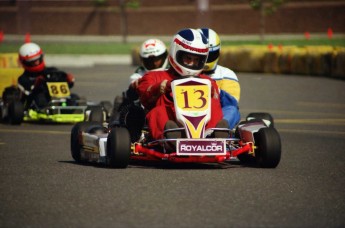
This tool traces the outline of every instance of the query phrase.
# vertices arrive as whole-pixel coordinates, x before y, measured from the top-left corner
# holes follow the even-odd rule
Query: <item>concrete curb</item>
[[[130,55],[75,55],[53,54],[48,54],[46,55],[45,56],[45,61],[47,66],[66,67],[92,67],[95,65],[113,65],[120,64],[127,65],[132,64],[132,59]]]

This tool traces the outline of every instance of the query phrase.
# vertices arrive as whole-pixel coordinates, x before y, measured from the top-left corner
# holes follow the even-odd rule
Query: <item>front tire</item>
[[[80,134],[83,132],[87,131],[90,127],[94,126],[98,126],[101,124],[98,122],[80,122],[76,124],[75,124],[72,129],[71,132],[71,153],[72,157],[77,163],[81,163],[82,162],[81,155],[81,151],[82,145],[80,141]]]
[[[275,128],[271,127],[267,128],[262,128],[256,133],[254,135],[256,149],[255,150],[255,155],[256,161],[259,166],[263,168],[275,168],[279,164],[281,157],[281,140],[279,134]]]
[[[131,140],[129,132],[126,128],[120,127],[116,127],[111,130],[111,131],[108,136],[107,141],[107,163],[110,167],[117,168],[125,168],[128,166],[131,150]]]

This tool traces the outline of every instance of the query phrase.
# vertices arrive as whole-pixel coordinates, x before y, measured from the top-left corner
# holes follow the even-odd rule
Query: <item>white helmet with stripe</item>
[[[34,43],[26,43],[20,47],[19,52],[19,59],[23,66],[25,70],[32,72],[38,72],[42,71],[45,67],[45,63],[44,62],[42,49],[36,44]]]
[[[203,69],[207,59],[208,55],[208,43],[206,38],[203,34],[198,31],[194,29],[183,29],[176,34],[173,38],[170,48],[169,55],[169,60],[170,64],[175,70],[179,74],[184,77],[189,76],[195,76],[201,73]]]
[[[142,63],[146,70],[164,70],[167,66],[168,61],[167,58],[167,49],[165,45],[161,40],[157,39],[149,39],[142,43],[142,44],[140,48],[140,55],[142,62]]]

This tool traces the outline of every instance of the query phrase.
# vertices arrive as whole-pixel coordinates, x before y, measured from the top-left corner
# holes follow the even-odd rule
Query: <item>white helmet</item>
[[[19,59],[23,66],[25,70],[27,70],[31,72],[38,72],[44,70],[45,66],[45,64],[43,58],[43,54],[42,50],[37,44],[33,43],[26,43],[20,47],[19,52]]]
[[[198,31],[194,29],[183,29],[176,34],[173,38],[170,48],[169,57],[169,61],[171,65],[176,71],[176,72],[182,76],[195,76],[201,73],[205,65],[208,54],[208,45],[206,37]],[[191,65],[187,64],[183,59],[187,56],[191,56],[196,59],[197,62]]]
[[[149,39],[144,42],[141,46],[140,51],[140,55],[143,65],[144,66],[146,70],[156,70],[165,69],[167,66],[168,61],[167,60],[167,49],[165,45],[161,40],[157,39]]]
[[[220,52],[221,46],[221,42],[219,37],[217,33],[213,30],[209,28],[200,28],[202,29],[197,29],[208,39],[209,49],[209,53],[207,61],[204,68],[204,72],[205,70],[206,72],[215,70],[216,67],[219,59]]]

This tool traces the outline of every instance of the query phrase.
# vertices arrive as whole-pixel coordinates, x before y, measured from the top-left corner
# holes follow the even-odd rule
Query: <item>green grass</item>
[[[345,47],[345,39],[343,38],[336,38],[331,39],[325,38],[320,38],[316,39],[312,39],[308,40],[304,39],[278,40],[272,40],[268,39],[262,44],[259,40],[247,41],[227,41],[221,43],[225,46],[228,45],[232,46],[237,45],[266,45],[270,44],[277,45],[291,46],[289,45],[298,46],[336,46]]]
[[[63,43],[43,43],[39,44],[46,54],[129,54],[133,48],[140,44],[129,43],[127,44],[117,43]],[[0,53],[18,52],[19,48],[21,44],[17,43],[4,43],[0,45]]]
[[[140,43],[129,43],[125,44],[118,42],[84,43],[86,42],[74,43],[67,43],[44,43],[40,44],[40,45],[46,54],[130,54],[133,48],[140,46]],[[265,45],[271,44],[276,45],[284,45],[307,46],[326,46],[336,46],[345,47],[345,38],[335,38],[331,39],[323,38],[318,39],[312,39],[308,40],[304,39],[284,40],[270,40],[268,39],[262,44]],[[223,41],[221,46],[228,46],[251,45],[261,45],[260,40],[237,40],[235,41]],[[17,52],[21,44],[21,43],[10,42],[4,43],[0,43],[0,53],[6,53]]]

